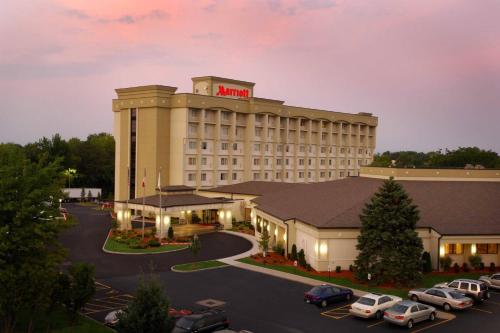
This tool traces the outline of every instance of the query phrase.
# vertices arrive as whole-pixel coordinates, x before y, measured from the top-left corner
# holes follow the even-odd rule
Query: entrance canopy
[[[174,212],[192,210],[220,209],[224,207],[223,205],[233,203],[232,200],[225,198],[211,198],[193,194],[161,195],[161,203],[160,200],[160,194],[137,198],[128,201],[128,209],[143,210],[143,202],[147,211],[159,211],[160,207],[161,207],[162,212]],[[120,201],[122,204],[127,202]]]

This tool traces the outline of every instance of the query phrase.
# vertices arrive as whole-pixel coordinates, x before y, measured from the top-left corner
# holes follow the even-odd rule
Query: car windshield
[[[400,313],[405,313],[407,311],[408,307],[408,306],[403,305],[399,304],[397,304],[395,305],[389,309],[391,312]]]
[[[314,295],[321,295],[324,291],[325,289],[321,287],[315,287],[311,289],[308,293]]]
[[[370,298],[364,297],[360,297],[362,298],[358,299],[357,303],[364,305],[366,305],[371,306],[375,304],[375,300]]]
[[[465,295],[461,293],[455,292],[449,292],[449,295],[454,299],[460,299],[465,298]]]
[[[193,326],[194,322],[194,320],[184,317],[178,320],[176,324],[177,327],[189,330]]]

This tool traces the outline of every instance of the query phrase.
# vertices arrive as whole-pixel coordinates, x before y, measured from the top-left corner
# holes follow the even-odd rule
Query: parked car
[[[119,320],[118,318],[118,314],[124,312],[121,310],[116,310],[107,314],[104,320],[104,324],[107,326],[113,327],[116,326]]]
[[[484,282],[489,288],[493,288],[500,289],[500,273],[498,273],[488,276],[487,275],[483,276],[480,277],[479,280]]]
[[[176,321],[182,317],[186,316],[187,315],[191,315],[193,312],[190,310],[184,309],[178,310],[174,308],[170,307],[168,309],[168,316],[172,318]]]
[[[349,312],[354,316],[365,318],[372,318],[381,319],[385,310],[391,307],[402,300],[402,298],[396,296],[371,293],[372,294],[367,294],[361,297],[355,302],[351,306]]]
[[[447,287],[458,291],[473,299],[476,303],[484,300],[489,299],[490,295],[488,289],[488,287],[485,282],[477,280],[465,279],[457,279],[449,283],[443,283],[435,285],[434,287]]]
[[[425,288],[410,290],[408,296],[411,300],[416,302],[419,301],[435,305],[442,306],[445,311],[451,311],[451,309],[465,309],[471,307],[473,304],[473,300],[462,293],[450,288],[436,287],[432,288]]]
[[[212,332],[229,327],[229,323],[225,311],[217,309],[214,309],[206,311],[200,313],[188,315],[181,318],[177,321],[173,330],[172,333],[204,332]]]
[[[304,302],[314,304],[324,307],[331,303],[340,301],[345,300],[349,301],[353,295],[353,291],[350,289],[333,286],[324,284],[325,285],[316,286],[311,289],[305,293],[304,298]]]
[[[431,306],[407,300],[402,301],[397,303],[393,306],[384,312],[384,320],[391,323],[402,326],[407,326],[408,328],[412,328],[414,324],[423,321],[428,320],[433,321],[436,317],[436,309]]]

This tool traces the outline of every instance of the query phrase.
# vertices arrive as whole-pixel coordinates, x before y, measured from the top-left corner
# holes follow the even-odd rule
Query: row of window
[[[253,180],[259,181],[260,180],[270,180],[272,173],[268,172],[264,172],[262,176],[258,171],[253,174]],[[275,179],[281,179],[283,175],[285,179],[291,179],[294,172],[287,172],[281,173],[283,172],[275,172]],[[323,171],[319,173],[319,178],[330,178],[334,177],[334,173],[331,171]],[[220,181],[229,180],[229,173],[225,172],[221,172],[218,176]],[[188,173],[187,175],[188,181],[192,182],[196,181],[196,173]],[[299,179],[305,179],[306,172],[301,171],[297,173]],[[202,182],[207,181],[207,174],[202,172],[200,176]],[[231,176],[233,181],[238,180],[238,173],[232,173]],[[307,172],[307,178],[311,179],[316,175],[312,172]],[[346,173],[342,170],[339,174],[339,178],[344,178]],[[348,176],[354,176],[355,173],[348,172]]]
[[[188,166],[197,166],[197,157],[188,157]],[[221,165],[229,165],[229,157],[221,157],[219,160]],[[253,166],[260,166],[261,160],[260,158],[253,158]],[[298,162],[298,166],[305,166],[305,159],[299,157]],[[279,158],[275,160],[277,166],[283,166],[283,159]],[[207,165],[207,157],[201,157],[201,165],[203,166]],[[326,166],[327,159],[320,159],[320,166]],[[232,165],[234,166],[238,165],[238,158],[232,158]],[[268,158],[263,159],[265,167],[266,166],[270,165],[270,159]],[[347,160],[347,165],[350,166],[356,164],[351,159]],[[290,159],[286,158],[288,159],[284,159],[286,167],[290,165]],[[308,159],[308,166],[313,166],[313,159]],[[328,163],[329,166],[333,166],[333,160],[329,158]],[[340,160],[340,166],[345,166],[345,160]],[[357,166],[360,167],[362,163],[362,160],[357,160]],[[366,159],[365,164],[367,164],[370,162]]]
[[[476,248],[476,253],[479,254],[498,254],[498,244],[475,244]],[[454,244],[445,244],[445,254],[463,254],[463,245],[458,243]]]
[[[276,152],[282,152],[284,147],[286,152],[290,152],[290,145],[282,145],[280,144],[276,146]],[[362,148],[358,148],[358,155],[366,154],[370,156],[372,150]],[[196,150],[198,146],[198,141],[189,141],[188,145],[190,150]],[[323,146],[319,148],[322,154],[326,154],[328,150],[332,154],[334,147],[327,147]],[[354,148],[345,148],[340,148],[340,153],[343,154],[347,153],[349,154],[356,149]],[[222,151],[228,151],[230,143],[226,142],[222,142],[220,145]],[[260,143],[254,143],[254,152],[261,152],[262,147]],[[316,147],[312,145],[309,145],[308,148],[309,153],[315,153]],[[306,145],[299,145],[299,152],[305,153],[306,149]],[[269,153],[270,149],[270,144],[264,144],[264,151]],[[207,142],[201,142],[201,147],[203,150],[207,149]],[[232,148],[234,151],[238,150],[238,143],[232,143]]]

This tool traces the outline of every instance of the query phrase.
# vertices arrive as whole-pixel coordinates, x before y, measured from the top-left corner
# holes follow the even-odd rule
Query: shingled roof
[[[251,181],[230,185],[226,185],[210,189],[204,189],[203,191],[222,193],[231,194],[240,194],[247,195],[262,196],[270,194],[289,189],[291,190],[299,188],[303,186],[310,186],[310,184],[289,183],[281,182],[252,181]]]
[[[230,203],[234,201],[224,198],[211,198],[193,194],[179,194],[177,195],[163,195],[161,198],[161,207],[163,208],[183,206],[204,205],[213,204]],[[144,204],[148,206],[159,207],[160,205],[159,201],[161,196],[157,195],[148,196],[144,197]],[[127,201],[131,204],[143,205],[143,198],[140,197]]]
[[[434,229],[442,235],[500,235],[500,182],[446,181],[399,181],[403,186],[420,210],[420,216],[419,227],[429,227]],[[257,204],[257,208],[282,220],[296,219],[319,228],[357,228],[361,226],[359,216],[365,204],[382,184],[383,180],[359,177],[333,181],[303,185],[297,184],[267,193],[252,200]]]

